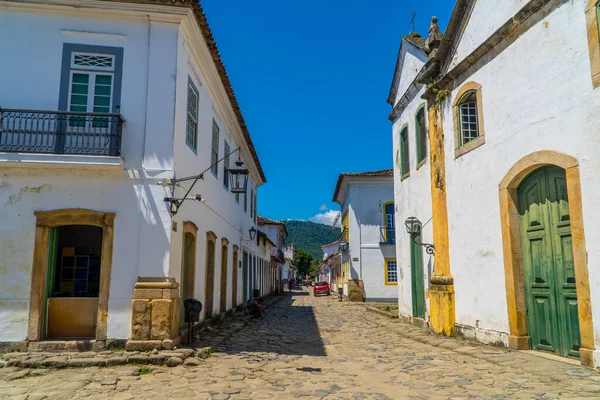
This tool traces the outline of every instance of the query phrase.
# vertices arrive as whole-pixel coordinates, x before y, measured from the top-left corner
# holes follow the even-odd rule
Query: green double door
[[[569,210],[565,172],[557,167],[544,167],[533,172],[522,182],[517,191],[520,219],[520,232],[522,251],[522,261],[525,284],[528,330],[532,349],[551,351],[562,356],[579,357],[580,339],[576,289]]]
[[[418,318],[425,319],[425,304],[424,281],[424,273],[423,264],[422,247],[414,242],[421,243],[421,238],[420,236],[410,241],[411,272],[412,303],[413,316]]]

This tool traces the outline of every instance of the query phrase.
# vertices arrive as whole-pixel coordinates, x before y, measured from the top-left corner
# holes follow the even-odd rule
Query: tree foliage
[[[293,244],[297,248],[303,249],[315,259],[320,260],[322,256],[322,251],[320,246],[333,242],[340,236],[341,232],[339,227],[333,227],[326,225],[305,221],[287,220],[285,223],[289,236],[285,239],[286,244]]]
[[[300,248],[296,249],[295,262],[298,269],[299,274],[304,278],[306,274],[310,274],[311,265],[313,261],[313,257],[307,252],[304,249]]]

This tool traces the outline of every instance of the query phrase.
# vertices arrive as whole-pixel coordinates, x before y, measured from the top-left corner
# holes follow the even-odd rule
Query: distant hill
[[[320,246],[333,242],[340,236],[341,232],[339,227],[332,227],[327,225],[315,223],[308,221],[287,220],[284,221],[289,235],[284,242],[287,244],[294,244],[296,249],[301,248],[312,255],[313,259],[320,260],[322,256],[322,252]]]

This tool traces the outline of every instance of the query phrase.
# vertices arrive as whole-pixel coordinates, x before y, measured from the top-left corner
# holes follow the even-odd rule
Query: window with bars
[[[199,95],[198,91],[190,77],[188,80],[188,89],[187,112],[186,140],[186,144],[195,152],[197,151],[197,136],[198,114],[198,103]]]
[[[218,177],[218,165],[216,164],[219,158],[219,151],[218,153],[219,145],[219,128],[215,120],[213,118],[212,125],[212,135],[211,158],[211,171],[215,177]]]
[[[224,173],[223,182],[225,189],[229,190],[229,177],[230,159],[229,155],[230,151],[230,147],[226,140],[224,142],[224,152],[225,158],[223,162],[224,162]]]
[[[417,149],[417,162],[419,163],[424,160],[427,156],[427,135],[425,119],[425,108],[423,105],[418,111],[416,117],[416,139]]]
[[[459,145],[462,146],[479,137],[479,126],[477,104],[477,95],[475,90],[465,93],[459,102],[458,109],[458,121],[460,134],[459,139]]]
[[[397,265],[397,263],[395,259],[386,259],[385,272],[385,276],[386,280],[384,284],[389,285],[397,284],[398,280]]]
[[[401,131],[400,136],[401,163],[401,173],[403,176],[409,172],[409,154],[408,131],[408,127],[404,127]]]

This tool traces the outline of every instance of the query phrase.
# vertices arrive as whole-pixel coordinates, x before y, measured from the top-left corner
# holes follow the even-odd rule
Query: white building
[[[13,38],[2,42],[2,52],[12,56],[2,61],[0,87],[0,161],[3,172],[0,176],[0,307],[0,341],[14,349],[43,348],[46,339],[64,338],[64,348],[74,345],[70,338],[85,338],[88,345],[98,349],[114,339],[129,340],[128,348],[171,347],[178,341],[182,299],[193,297],[204,303],[201,319],[212,317],[238,306],[258,284],[255,271],[266,248],[249,239],[249,230],[257,224],[257,190],[266,180],[200,4],[196,2],[158,2],[153,0],[91,1],[61,0],[49,2],[22,0],[0,2],[0,36]],[[249,170],[248,194],[232,194],[227,170],[238,157],[237,152],[206,172],[189,194],[202,196],[202,202],[187,199],[172,218],[167,197],[182,198],[193,181],[179,183],[173,194],[166,180],[198,174],[238,147],[240,156]]]
[[[433,275],[429,277],[429,300],[424,315],[434,331],[450,335],[457,334],[518,349],[544,350],[579,359],[583,365],[600,365],[600,294],[600,271],[593,267],[600,259],[598,223],[600,216],[596,211],[600,203],[599,165],[600,144],[596,133],[599,127],[600,46],[597,1],[525,1],[459,0],[456,5],[443,38],[434,20],[426,43],[403,40],[391,95],[394,143],[397,225],[414,215],[424,223],[432,216],[432,223],[425,228],[422,240],[435,246]],[[397,247],[404,280],[400,285],[400,314],[414,316],[409,282],[422,277],[411,278],[407,238],[399,237]],[[414,143],[419,131],[417,111],[423,102],[427,98],[428,158],[420,170],[416,164]],[[408,151],[403,151],[402,131],[408,122]],[[408,171],[402,169],[403,154],[409,154]]]
[[[295,249],[293,244],[285,246],[284,251],[284,259],[285,261],[282,268],[282,285],[285,287],[290,279],[297,279],[296,272],[297,270],[295,264]]]
[[[319,279],[327,281],[332,291],[336,291],[339,281],[338,277],[341,276],[341,252],[340,245],[345,237],[344,233],[334,242],[321,246],[323,253],[320,270],[320,275]]]
[[[271,250],[270,259],[270,275],[269,286],[270,292],[279,293],[283,291],[282,272],[285,265],[284,244],[284,238],[288,236],[287,228],[283,222],[277,221],[259,216],[258,217],[258,225],[260,230],[264,232],[267,236],[275,245]]]
[[[344,295],[351,301],[397,301],[398,297],[397,282],[398,278],[395,243],[396,238],[393,175],[393,169],[361,173],[343,173],[339,175],[332,200],[341,206],[343,240],[341,258],[341,270],[336,279],[337,287],[342,287]]]

